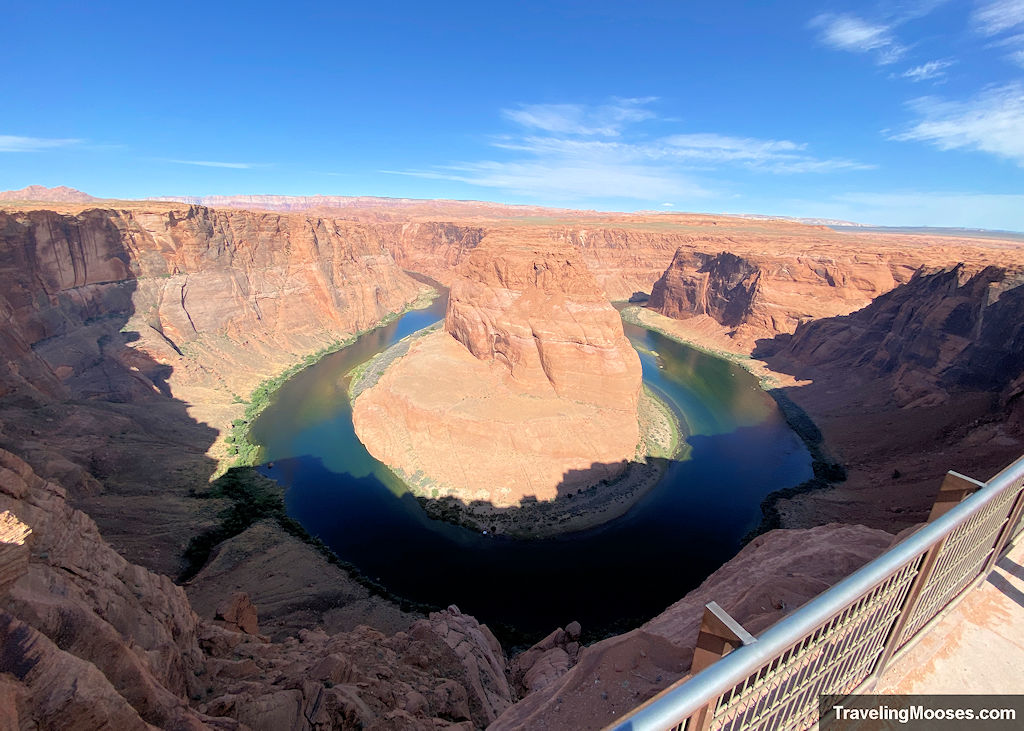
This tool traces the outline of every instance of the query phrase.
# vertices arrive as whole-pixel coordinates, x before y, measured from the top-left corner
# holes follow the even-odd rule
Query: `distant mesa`
[[[423,337],[353,404],[355,431],[371,453],[430,496],[454,496],[466,502],[482,500],[496,507],[518,506],[526,497],[548,502],[562,493],[616,476],[636,454],[639,437],[638,406],[642,378],[639,358],[624,335],[620,319],[575,248],[542,236],[497,233],[486,236],[458,267],[443,329]]]
[[[6,191],[0,192],[0,201],[27,201],[73,203],[87,203],[101,200],[78,190],[65,186],[59,186],[51,188],[38,185],[30,185],[19,190]]]

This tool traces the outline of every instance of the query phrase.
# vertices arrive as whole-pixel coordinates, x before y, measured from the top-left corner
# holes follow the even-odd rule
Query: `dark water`
[[[760,521],[759,503],[767,493],[811,478],[810,458],[804,446],[784,422],[774,404],[745,370],[629,324],[625,331],[640,352],[645,380],[676,408],[691,431],[684,454],[670,465],[663,480],[624,516],[594,529],[551,539],[526,541],[490,536],[429,519],[393,476],[367,453],[353,433],[345,373],[406,335],[444,317],[443,297],[429,310],[408,313],[399,321],[367,335],[288,381],[252,427],[252,436],[264,449],[262,472],[284,485],[287,510],[311,533],[320,537],[340,556],[402,597],[439,606],[454,604],[497,629],[514,628],[520,635],[535,636],[577,619],[590,635],[627,629],[663,610],[734,555],[743,536]]]

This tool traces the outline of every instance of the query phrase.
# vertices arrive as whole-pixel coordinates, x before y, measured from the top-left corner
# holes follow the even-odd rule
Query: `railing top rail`
[[[1024,455],[986,483],[984,487],[945,514],[916,532],[769,628],[752,644],[740,647],[676,687],[667,689],[609,728],[619,731],[647,729],[668,729],[691,715],[713,699],[725,693],[833,617],[936,544],[955,529],[983,509],[1024,473]]]

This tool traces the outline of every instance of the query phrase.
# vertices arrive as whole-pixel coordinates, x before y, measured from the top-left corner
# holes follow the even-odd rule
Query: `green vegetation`
[[[229,459],[219,467],[217,474],[223,474],[228,468],[251,466],[258,464],[260,460],[260,447],[251,443],[249,436],[250,425],[270,403],[275,392],[288,380],[301,371],[313,365],[329,354],[336,352],[354,343],[357,338],[375,329],[391,324],[407,312],[427,307],[437,295],[437,290],[421,293],[419,297],[400,312],[389,313],[372,327],[359,331],[342,340],[334,341],[323,348],[306,356],[282,372],[261,382],[252,392],[247,402],[232,394],[238,402],[247,404],[243,418],[234,420],[225,441],[228,446],[227,452]]]
[[[637,448],[636,461],[643,461],[648,458],[663,459],[671,459],[679,457],[683,446],[683,427],[673,410],[657,394],[649,385],[644,384],[638,404],[638,412],[641,436]]]
[[[353,401],[364,391],[374,386],[390,365],[406,354],[414,341],[440,329],[443,324],[439,322],[407,336],[390,347],[349,371],[347,375],[350,379],[348,389],[349,400]]]
[[[354,579],[374,594],[385,598],[400,606],[403,611],[435,612],[436,607],[408,600],[395,595],[378,583],[365,576],[353,565],[340,559],[322,540],[311,535],[296,521],[287,515],[283,500],[283,489],[274,481],[262,476],[251,467],[233,467],[211,483],[209,489],[201,493],[193,492],[193,497],[203,500],[225,500],[229,504],[218,514],[219,524],[192,538],[185,551],[186,567],[177,581],[184,582],[194,577],[205,565],[214,549],[222,542],[240,534],[262,520],[273,521],[286,533],[313,547],[331,563],[342,568]]]
[[[776,385],[774,381],[760,376],[752,370],[751,365],[753,358],[728,351],[708,347],[690,340],[682,338],[678,335],[665,330],[656,325],[643,321],[638,314],[644,309],[636,304],[621,309],[620,314],[624,322],[655,332],[669,339],[683,344],[693,349],[711,356],[737,364],[758,377],[763,389],[767,390],[766,381],[772,386]]]
[[[186,581],[196,575],[206,563],[213,548],[222,542],[241,533],[260,520],[269,519],[276,521],[280,527],[290,534],[305,540],[311,539],[296,521],[286,515],[283,500],[283,490],[275,482],[263,477],[250,467],[233,467],[211,483],[209,490],[202,493],[194,493],[195,497],[202,499],[223,499],[229,501],[229,505],[218,514],[220,524],[192,538],[185,551],[186,568],[178,580]]]

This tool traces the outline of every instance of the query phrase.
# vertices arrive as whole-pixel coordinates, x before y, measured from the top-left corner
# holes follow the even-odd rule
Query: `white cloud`
[[[810,23],[810,27],[821,29],[820,41],[835,49],[858,53],[874,53],[877,63],[884,65],[895,62],[905,54],[906,48],[898,42],[892,32],[893,25],[881,23],[872,23],[851,14],[826,14],[817,15]]]
[[[955,62],[951,60],[935,60],[911,68],[904,72],[901,76],[915,82],[940,79],[945,76],[945,70],[954,64]]]
[[[817,159],[805,153],[806,144],[783,140],[732,137],[724,135],[706,133],[673,135],[664,139],[660,151],[664,156],[682,160],[690,160],[721,164],[737,164],[752,170],[759,170],[778,173],[803,173],[824,172],[848,169],[871,169],[875,166],[844,159]]]
[[[265,167],[266,164],[215,161],[193,160],[171,159],[166,159],[163,161],[172,163],[197,166],[236,169],[249,169],[261,167]]]
[[[460,162],[423,170],[383,171],[425,178],[449,180],[544,198],[564,201],[594,198],[657,201],[703,197],[713,194],[693,176],[697,172],[730,167],[769,173],[818,173],[874,167],[846,159],[819,159],[806,152],[806,145],[792,141],[729,136],[715,133],[684,133],[652,138],[632,131],[631,126],[656,117],[646,107],[653,99],[618,99],[597,108],[574,104],[522,105],[514,110],[501,110],[504,117],[526,128],[525,134],[497,136],[491,146],[509,154],[511,159]],[[549,134],[531,134],[540,130]]]
[[[1020,25],[1024,24],[1024,0],[991,0],[977,5],[971,16],[975,28],[980,32],[986,35],[995,35]]]
[[[993,40],[988,47],[1005,48],[1009,48],[1010,52],[1005,57],[1008,61],[1024,68],[1024,33],[1019,33],[995,40]]]
[[[575,200],[591,198],[623,198],[641,200],[651,200],[669,197],[683,198],[706,197],[711,193],[694,181],[672,170],[645,165],[596,160],[537,160],[504,162],[492,161],[459,164],[428,171],[382,171],[398,174],[434,179],[450,180],[550,200]]]
[[[645,107],[656,101],[656,97],[613,99],[609,104],[593,107],[576,104],[540,104],[520,105],[515,109],[504,109],[500,112],[506,118],[522,126],[557,134],[610,137],[619,135],[625,125],[654,118],[656,114]]]
[[[45,138],[9,135],[0,135],[0,152],[30,152],[79,144],[83,140],[66,138]]]
[[[906,131],[889,137],[894,140],[928,142],[943,150],[962,149],[986,152],[1012,160],[1024,168],[1024,84],[1014,83],[999,87],[991,87],[967,102],[950,102],[931,97],[924,97],[913,101],[909,104],[922,118]]]

